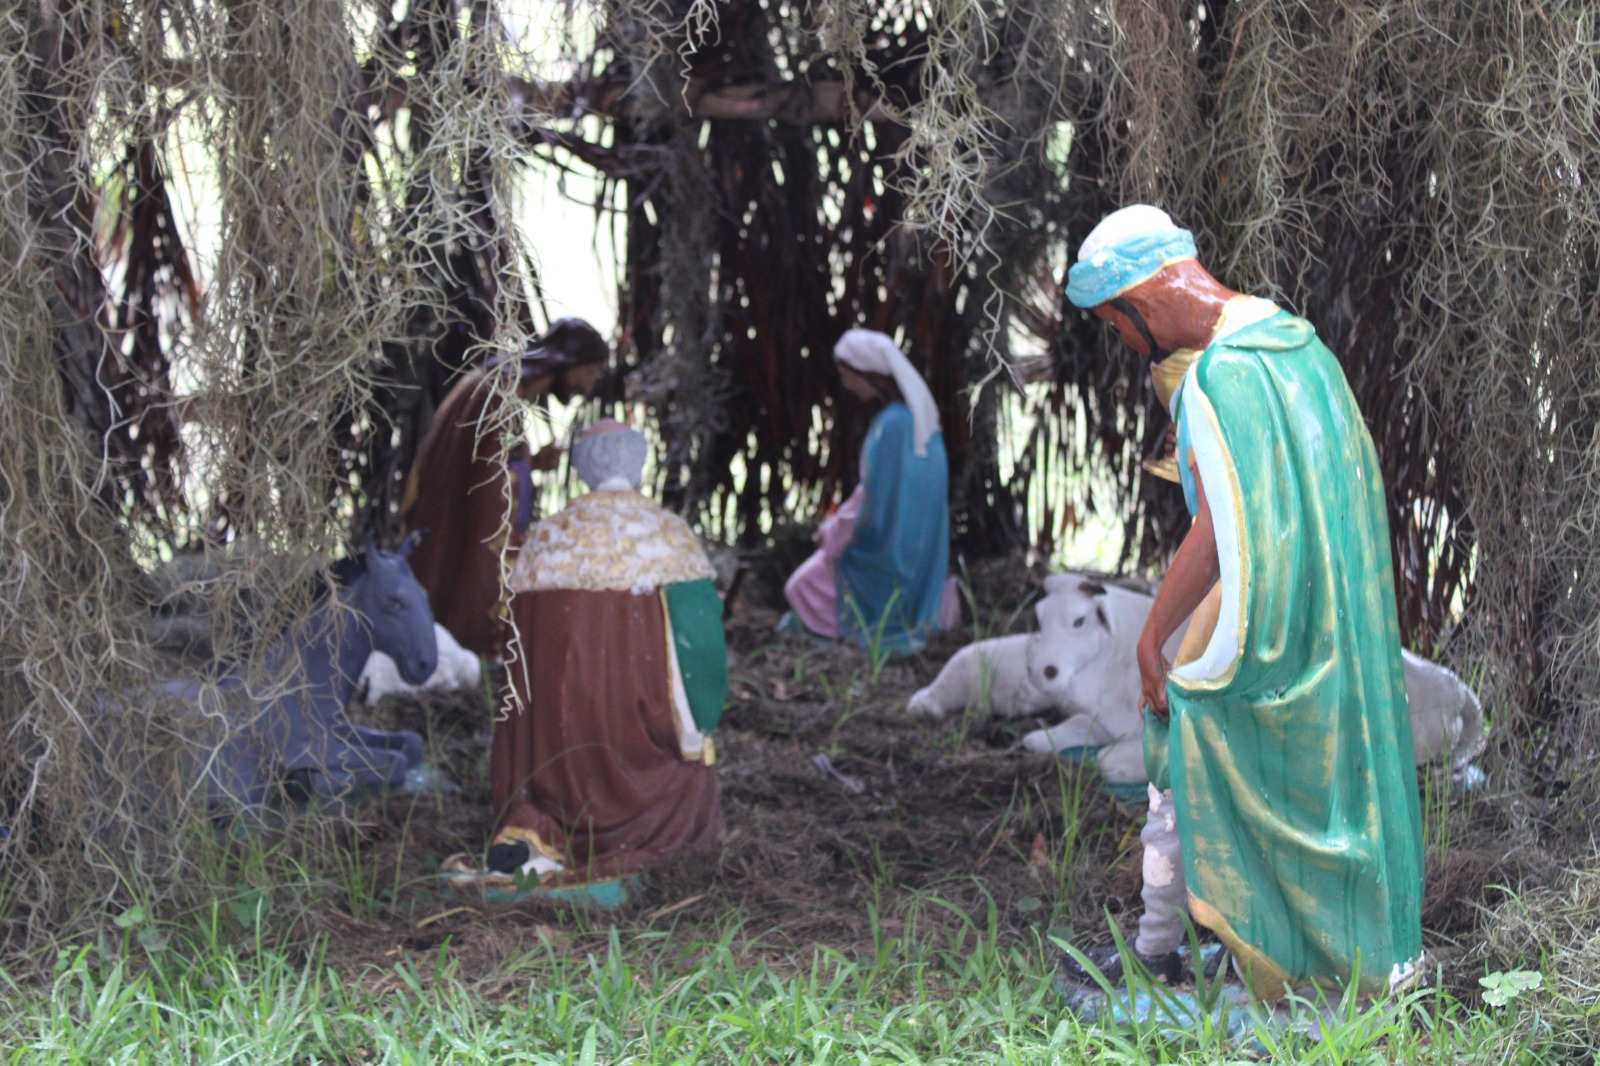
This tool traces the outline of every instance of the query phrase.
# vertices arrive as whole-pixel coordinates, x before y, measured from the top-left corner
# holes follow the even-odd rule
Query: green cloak
[[[729,685],[723,617],[723,603],[710,578],[667,584],[662,590],[679,671],[696,728],[702,733],[710,733],[719,725],[726,701]]]
[[[1186,379],[1179,400],[1180,439],[1192,450],[1217,531],[1223,609],[1211,641],[1197,660],[1174,669],[1169,679],[1170,726],[1146,720],[1152,781],[1171,780],[1192,913],[1236,952],[1257,995],[1276,999],[1288,985],[1348,983],[1359,969],[1359,988],[1371,992],[1404,982],[1420,959],[1421,831],[1381,477],[1369,434],[1336,359],[1305,321],[1281,311],[1211,343]]]

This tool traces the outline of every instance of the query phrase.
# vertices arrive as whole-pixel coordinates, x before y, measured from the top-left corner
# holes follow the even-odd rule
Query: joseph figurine
[[[1374,992],[1403,988],[1422,976],[1420,819],[1398,631],[1383,486],[1373,444],[1338,362],[1307,322],[1264,300],[1231,292],[1199,265],[1192,236],[1157,208],[1139,204],[1110,214],[1090,233],[1069,273],[1068,298],[1112,326],[1124,344],[1163,368],[1191,361],[1171,395],[1180,475],[1194,521],[1167,571],[1138,647],[1151,808],[1144,835],[1144,916],[1131,948],[1158,978],[1176,979],[1183,908],[1224,942],[1254,995],[1267,1001],[1311,985]],[[1175,666],[1164,661],[1161,647],[1191,615],[1194,620]],[[1096,949],[1087,956],[1113,981],[1123,972],[1115,949]],[[1062,964],[1069,977],[1087,976],[1069,959]]]
[[[561,452],[552,445],[529,457],[524,439],[521,403],[539,402],[550,396],[564,403],[590,392],[609,359],[610,347],[594,328],[580,319],[560,319],[527,353],[499,357],[461,377],[443,400],[420,443],[401,504],[406,530],[431,530],[412,558],[413,573],[427,592],[436,620],[450,631],[462,647],[480,656],[498,660],[503,654],[507,627],[500,555],[509,546],[514,549],[533,518],[533,470],[554,470]],[[510,449],[501,440],[506,433],[513,439]]]

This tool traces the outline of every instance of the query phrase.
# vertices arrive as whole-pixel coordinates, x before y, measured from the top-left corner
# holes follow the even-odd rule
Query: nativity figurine
[[[572,447],[573,467],[590,491],[532,527],[513,568],[511,610],[516,637],[508,645],[507,673],[514,691],[495,726],[489,769],[497,832],[486,863],[493,874],[523,878],[547,889],[624,880],[668,855],[714,846],[723,827],[711,734],[720,719],[729,684],[721,604],[707,557],[689,525],[639,492],[648,443],[638,431],[607,419],[587,429]]]
[[[919,651],[934,630],[953,627],[960,618],[955,582],[947,577],[949,554],[948,471],[937,406],[926,384],[891,338],[880,332],[852,328],[840,338],[833,352],[844,389],[857,399],[878,408],[863,445],[859,482],[851,495],[813,536],[818,548],[787,580],[784,591],[790,610],[779,624],[786,631],[832,640],[845,639],[876,654],[897,655]]]
[[[410,560],[417,579],[427,591],[436,618],[469,652],[495,661],[502,656],[506,633],[501,552],[514,548],[533,519],[533,471],[554,469],[560,449],[549,448],[530,456],[524,439],[523,405],[552,397],[562,402],[590,393],[610,355],[608,344],[592,326],[579,319],[560,319],[528,352],[495,359],[463,376],[443,399],[420,443],[403,496],[402,511],[406,529],[431,531]]]
[[[1186,348],[1199,353],[1172,394],[1179,475],[1194,520],[1158,591],[1136,647],[1150,789],[1143,878],[1145,911],[1130,947],[1142,964],[1161,979],[1176,979],[1185,914],[1220,937],[1253,996],[1268,1001],[1314,985],[1370,993],[1405,989],[1426,973],[1421,938],[1422,838],[1394,592],[1383,482],[1372,442],[1342,369],[1308,323],[1268,301],[1228,290],[1199,265],[1193,236],[1155,207],[1140,204],[1110,214],[1087,236],[1069,273],[1068,298],[1112,326],[1125,346],[1159,364]],[[1124,960],[1111,948],[1085,953],[1107,978],[1121,979]],[[1161,650],[1187,619],[1190,623],[1173,666]],[[1068,957],[1061,966],[1068,980],[1088,979],[1086,968]]]

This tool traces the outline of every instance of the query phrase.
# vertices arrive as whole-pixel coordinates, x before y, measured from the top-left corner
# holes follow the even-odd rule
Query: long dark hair
[[[904,397],[893,377],[887,374],[860,370],[854,367],[849,367],[850,370],[866,380],[875,388],[881,398],[881,403],[886,406],[891,403],[904,402]]]

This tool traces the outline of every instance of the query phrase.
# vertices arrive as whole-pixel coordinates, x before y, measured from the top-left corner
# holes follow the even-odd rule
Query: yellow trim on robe
[[[1198,388],[1191,388],[1185,402],[1197,405],[1210,430],[1226,474],[1229,501],[1218,501],[1209,490],[1206,498],[1212,512],[1214,523],[1219,502],[1227,504],[1233,516],[1236,535],[1237,579],[1237,617],[1234,622],[1236,640],[1233,658],[1221,673],[1207,678],[1197,679],[1169,676],[1171,683],[1191,692],[1219,689],[1231,684],[1245,651],[1248,606],[1251,590],[1251,568],[1243,494],[1238,473],[1225,446],[1219,418],[1208,397]],[[1220,616],[1221,581],[1216,586],[1218,594],[1218,612]],[[1202,653],[1207,645],[1201,645]]]
[[[1198,658],[1209,644],[1219,619],[1221,604],[1221,583],[1214,584],[1194,612],[1173,664],[1174,668],[1184,665]]]
[[[1281,999],[1291,990],[1289,980],[1284,970],[1252,945],[1246,944],[1217,909],[1190,893],[1188,897],[1190,912],[1194,919],[1215,933],[1233,955],[1254,999],[1271,1002]]]
[[[506,826],[498,832],[492,842],[494,844],[509,844],[519,842],[527,844],[531,849],[547,858],[560,862],[565,858],[561,852],[549,844],[534,830],[513,826]]]

